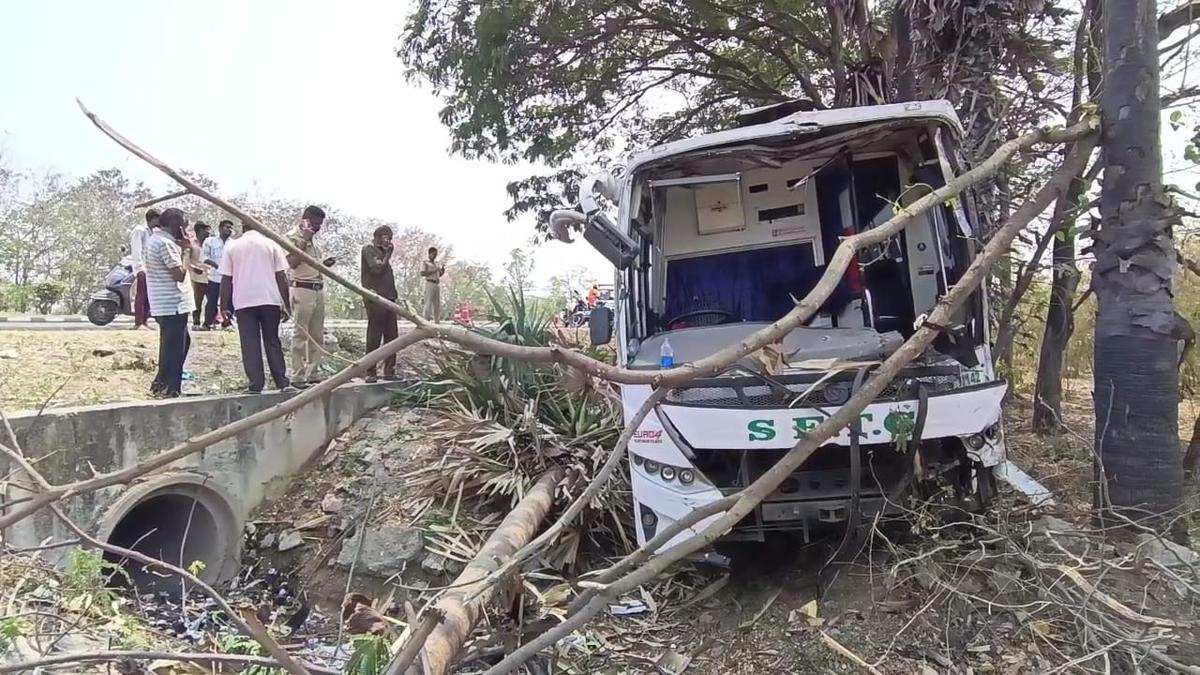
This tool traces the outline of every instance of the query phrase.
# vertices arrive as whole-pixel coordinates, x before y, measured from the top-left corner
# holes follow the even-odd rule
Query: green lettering
[[[774,427],[774,420],[762,419],[760,420],[752,420],[747,427],[749,434],[748,440],[753,441],[769,441],[774,439],[776,435]]]
[[[793,429],[795,433],[794,438],[799,439],[804,437],[810,431],[817,427],[823,421],[824,417],[797,417],[793,419]]]

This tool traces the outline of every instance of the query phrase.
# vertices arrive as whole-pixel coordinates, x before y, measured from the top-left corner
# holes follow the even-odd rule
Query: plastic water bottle
[[[660,349],[660,365],[662,369],[672,368],[674,365],[674,354],[673,349],[668,339],[665,338]]]

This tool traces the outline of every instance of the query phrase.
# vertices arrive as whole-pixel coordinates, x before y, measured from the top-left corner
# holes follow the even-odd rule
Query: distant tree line
[[[37,174],[0,167],[0,313],[79,313],[108,271],[127,253],[131,228],[142,219],[144,210],[133,206],[156,196],[146,185],[128,178],[116,169],[105,169],[77,179],[52,172]],[[444,302],[450,308],[463,301],[482,308],[500,284],[487,264],[455,257],[451,246],[439,236],[415,226],[402,226],[375,218],[363,218],[325,204],[329,216],[321,236],[324,249],[339,258],[339,268],[358,274],[361,248],[379,225],[390,224],[395,232],[396,251],[392,259],[400,297],[419,306],[422,291],[418,265],[430,246],[437,246],[448,263]],[[292,199],[270,198],[242,193],[235,200],[268,225],[283,232],[293,226],[305,203]],[[341,318],[362,318],[362,300],[337,285],[330,285],[327,303],[329,314]],[[192,223],[199,219],[213,226],[231,216],[194,197],[183,197],[161,205],[184,208]]]

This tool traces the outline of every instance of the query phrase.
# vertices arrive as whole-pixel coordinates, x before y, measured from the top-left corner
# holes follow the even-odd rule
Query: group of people
[[[159,327],[158,367],[150,392],[157,397],[181,397],[185,365],[191,346],[189,319],[193,330],[228,329],[236,324],[249,393],[262,393],[268,371],[275,388],[287,392],[306,388],[319,382],[324,345],[325,303],[323,274],[307,260],[316,260],[328,268],[338,263],[336,256],[325,256],[316,238],[325,221],[325,212],[315,205],[304,208],[297,226],[286,239],[308,258],[286,250],[245,222],[240,236],[234,237],[234,222],[222,219],[215,237],[207,224],[197,221],[189,229],[187,215],[178,208],[147,211],[145,221],[132,231],[130,253],[136,278],[134,290],[135,329],[147,328],[151,317]],[[361,285],[389,300],[398,298],[392,266],[393,232],[389,226],[380,226],[361,252]],[[425,282],[424,316],[435,322],[441,318],[440,283],[446,271],[436,248],[429,248],[420,273]],[[367,351],[398,336],[397,316],[367,301]],[[290,377],[282,346],[279,324],[290,319],[293,323]],[[383,379],[396,379],[395,356],[384,362]],[[378,374],[372,369],[366,380],[375,382]]]

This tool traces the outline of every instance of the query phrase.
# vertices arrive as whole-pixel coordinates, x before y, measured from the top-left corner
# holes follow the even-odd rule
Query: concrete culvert
[[[227,579],[236,572],[241,528],[228,501],[214,490],[191,480],[166,478],[125,495],[110,511],[101,533],[108,543],[145,554],[186,569],[198,562],[203,566],[199,576],[207,582]],[[106,560],[123,566],[127,577],[112,575],[113,585],[125,585],[132,582],[140,593],[164,591],[174,594],[180,592],[180,580],[175,576],[108,552]]]

